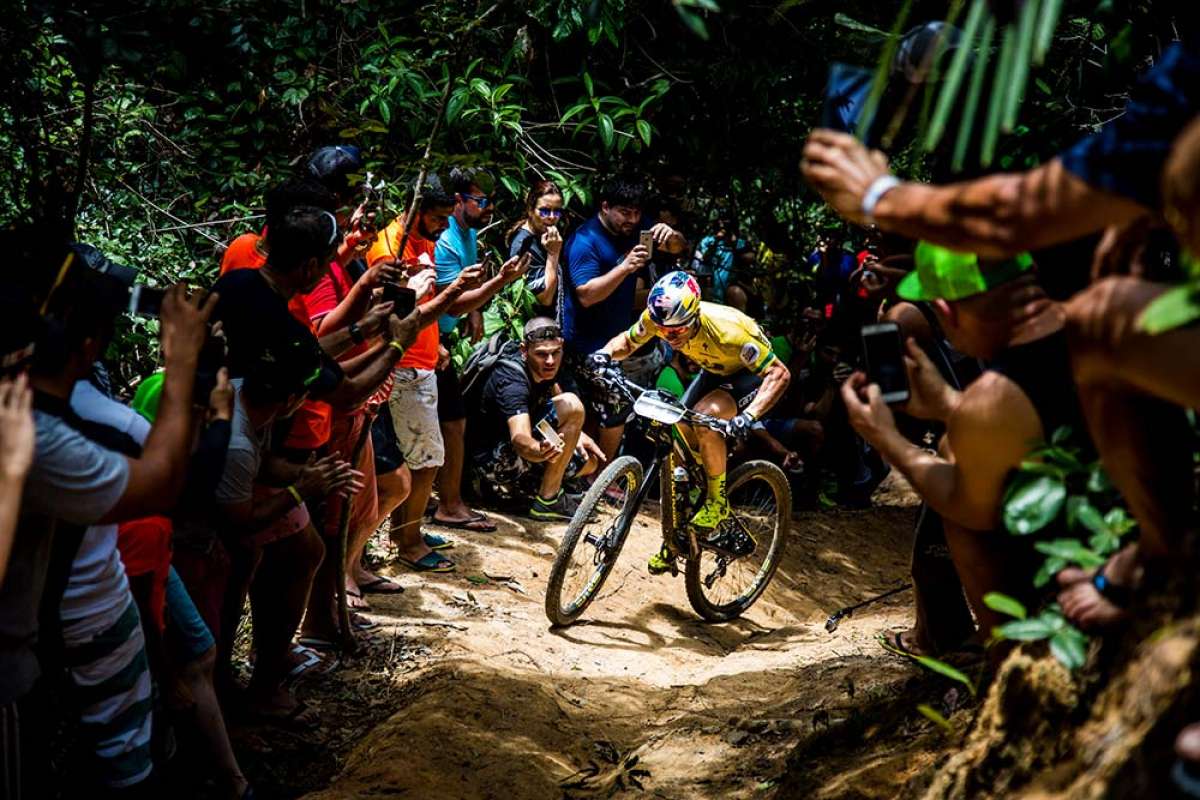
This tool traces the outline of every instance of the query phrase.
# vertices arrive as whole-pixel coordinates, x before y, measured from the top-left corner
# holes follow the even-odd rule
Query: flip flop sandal
[[[278,714],[258,709],[252,711],[252,716],[260,721],[303,731],[312,731],[320,728],[320,718],[315,712],[310,716],[305,717],[306,713],[312,711],[307,704],[298,700],[296,704],[289,712]]]
[[[430,523],[443,527],[455,530],[463,530],[478,533],[492,533],[497,531],[497,526],[488,518],[481,514],[476,514],[465,520],[442,520],[433,515],[429,517]]]
[[[377,629],[379,627],[379,623],[357,613],[350,613],[351,625],[355,631],[365,632]]]
[[[436,534],[427,533],[423,533],[423,540],[427,547],[434,551],[448,549],[454,547],[454,542]]]
[[[405,591],[405,587],[390,578],[380,576],[375,579],[359,585],[360,591],[365,594],[381,594],[388,595],[401,594]]]
[[[295,644],[292,648],[291,652],[300,658],[289,670],[284,680],[294,680],[321,663],[322,659],[315,649],[299,644]]]
[[[337,652],[340,648],[338,643],[328,639],[312,636],[302,636],[297,639],[297,644],[318,652]]]
[[[414,561],[401,557],[397,557],[400,563],[417,572],[447,573],[455,571],[456,567],[453,562],[436,552],[431,552],[418,560]]]

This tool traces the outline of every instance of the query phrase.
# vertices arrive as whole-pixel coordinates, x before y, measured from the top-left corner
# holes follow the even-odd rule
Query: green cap
[[[902,279],[895,290],[901,299],[916,301],[940,299],[954,301],[981,294],[1016,278],[1033,267],[1033,258],[1027,251],[1002,262],[988,262],[981,264],[977,254],[957,252],[921,240],[914,251],[916,268]]]
[[[141,382],[130,404],[134,410],[149,421],[153,423],[156,417],[162,393],[165,372],[159,371],[149,376]]]

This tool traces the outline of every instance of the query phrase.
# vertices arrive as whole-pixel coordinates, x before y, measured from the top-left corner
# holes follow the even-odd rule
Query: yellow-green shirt
[[[700,304],[700,327],[693,337],[676,349],[693,361],[706,371],[720,375],[731,375],[743,369],[760,376],[776,359],[770,342],[755,321],[736,309],[703,300]],[[628,336],[637,348],[659,333],[658,326],[651,320],[648,311],[644,311],[628,332]]]

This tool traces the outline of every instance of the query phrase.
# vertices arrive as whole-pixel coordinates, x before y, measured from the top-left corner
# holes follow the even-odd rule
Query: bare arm
[[[876,205],[872,219],[881,229],[990,257],[1006,257],[1022,251],[1068,241],[1113,225],[1124,225],[1147,211],[1136,203],[1093,188],[1067,171],[1058,159],[1025,173],[999,174],[943,187],[904,182],[885,193]],[[816,130],[805,145],[802,169],[805,177],[841,216],[860,225],[868,222],[862,211],[862,199],[875,179],[888,174],[887,159],[878,151],[870,151],[850,135],[827,130]]]
[[[540,463],[552,458],[561,451],[547,441],[535,438],[532,434],[531,421],[529,414],[519,414],[508,419],[508,426],[511,443],[520,457],[531,463]]]
[[[629,336],[627,332],[622,332],[609,341],[601,351],[606,353],[615,361],[621,361],[633,354],[637,348],[635,344]]]
[[[639,244],[633,248],[623,261],[614,268],[587,281],[576,288],[576,295],[580,303],[585,307],[589,307],[606,299],[618,288],[628,276],[633,274],[643,267],[648,260],[649,253]]]
[[[25,480],[32,463],[35,446],[35,427],[32,414],[32,393],[28,388],[26,375],[22,374],[13,379],[0,380],[0,583],[4,579],[15,535]]]
[[[841,390],[854,428],[880,452],[881,456],[905,475],[919,495],[938,513],[970,530],[990,530],[999,526],[1004,489],[1010,471],[1020,464],[1043,434],[1037,414],[1023,393],[1005,377],[988,372],[965,391],[947,419],[947,434],[941,455],[932,454],[907,441],[896,428],[891,412],[883,402],[878,385],[865,385],[866,377],[857,372]]]
[[[173,509],[183,488],[187,465],[190,458],[192,433],[192,395],[199,352],[207,335],[207,321],[216,303],[218,295],[210,293],[202,303],[200,291],[189,297],[187,287],[179,283],[168,290],[163,302],[161,343],[166,367],[158,414],[148,436],[140,459],[130,459],[129,479],[124,494],[100,523],[110,523],[167,512]]]
[[[463,284],[459,294],[453,298],[445,312],[455,316],[461,316],[477,310],[485,304],[505,286],[521,277],[527,271],[531,257],[527,254],[519,257],[512,257],[505,261],[496,275],[480,284],[478,279],[482,277],[482,267],[478,264],[466,268],[458,275],[460,277],[471,269],[478,278],[473,277]],[[447,288],[456,285],[452,283]]]
[[[790,381],[790,371],[777,357],[763,376],[763,381],[759,387],[754,399],[745,410],[756,419],[759,419],[768,412],[783,395]]]

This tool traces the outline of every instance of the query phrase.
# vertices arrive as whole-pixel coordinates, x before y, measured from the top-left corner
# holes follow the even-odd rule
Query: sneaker
[[[672,571],[674,564],[674,555],[664,542],[660,551],[650,557],[647,564],[647,568],[650,574],[657,576]]]
[[[527,515],[535,519],[557,521],[568,521],[572,519],[579,506],[579,497],[568,494],[561,489],[553,501],[548,501],[535,493],[534,499]]]
[[[715,529],[726,519],[731,515],[727,499],[715,500],[710,497],[691,519],[692,526],[702,529]]]

